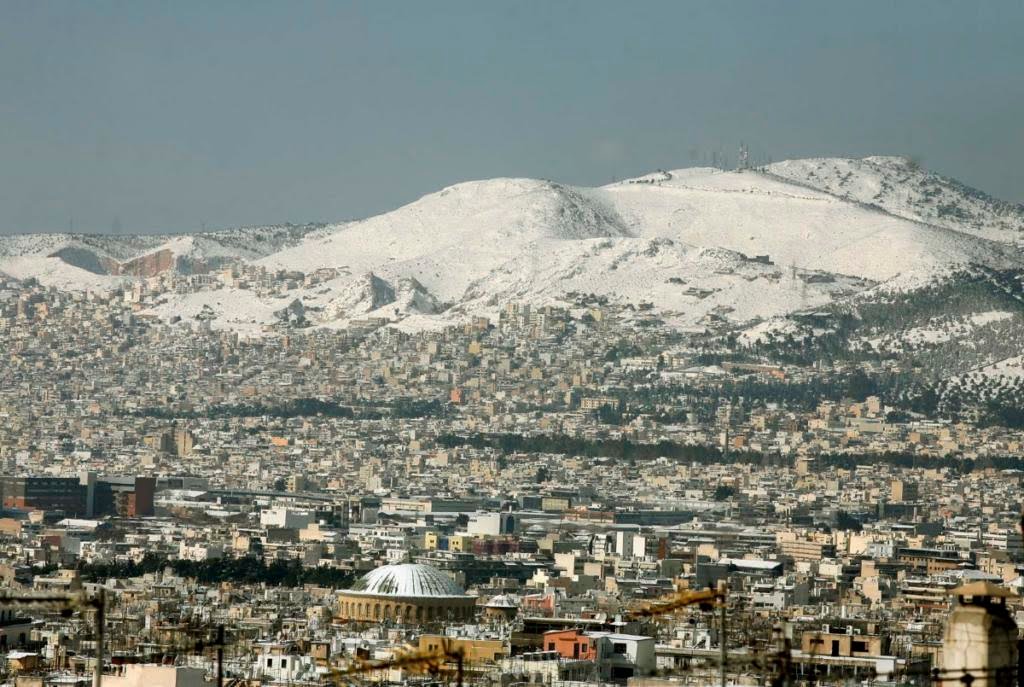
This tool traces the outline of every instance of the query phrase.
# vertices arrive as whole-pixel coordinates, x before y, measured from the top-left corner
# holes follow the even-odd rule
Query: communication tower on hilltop
[[[749,156],[748,149],[742,141],[740,144],[737,171],[743,171],[749,169]]]

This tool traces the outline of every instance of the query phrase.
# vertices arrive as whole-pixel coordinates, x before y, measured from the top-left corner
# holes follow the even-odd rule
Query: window
[[[268,668],[272,668],[273,666],[273,659],[269,657],[266,661],[266,667]]]
[[[613,653],[618,654],[627,654],[627,647],[626,643],[613,643]]]
[[[555,643],[553,642],[549,642],[548,649],[550,651],[554,651],[555,649]]]
[[[853,639],[851,649],[854,652],[868,652],[867,641],[854,640]]]

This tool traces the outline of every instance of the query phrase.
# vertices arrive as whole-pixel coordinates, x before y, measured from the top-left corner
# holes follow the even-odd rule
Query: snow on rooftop
[[[398,564],[382,566],[368,573],[354,584],[349,591],[360,594],[401,597],[430,597],[445,598],[466,596],[465,591],[448,575],[432,566],[420,564]]]

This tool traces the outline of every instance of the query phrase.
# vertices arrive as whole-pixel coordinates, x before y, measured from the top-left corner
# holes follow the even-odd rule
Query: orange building
[[[595,660],[597,656],[596,647],[593,639],[582,634],[579,629],[570,629],[566,630],[557,630],[545,632],[543,636],[543,651],[556,651],[562,658],[581,660]]]

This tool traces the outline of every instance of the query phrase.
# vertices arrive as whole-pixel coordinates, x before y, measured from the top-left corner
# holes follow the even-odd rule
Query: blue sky
[[[246,2],[66,2],[5,0],[0,6],[0,233],[59,230],[108,231],[116,225],[133,232],[182,231],[248,224],[346,219],[385,211],[457,181],[498,176],[527,176],[594,185],[659,168],[688,167],[720,150],[734,158],[741,138],[758,154],[778,159],[826,155],[912,154],[926,165],[1007,200],[1024,201],[1024,40],[1024,3],[987,1],[813,2],[566,1]]]

